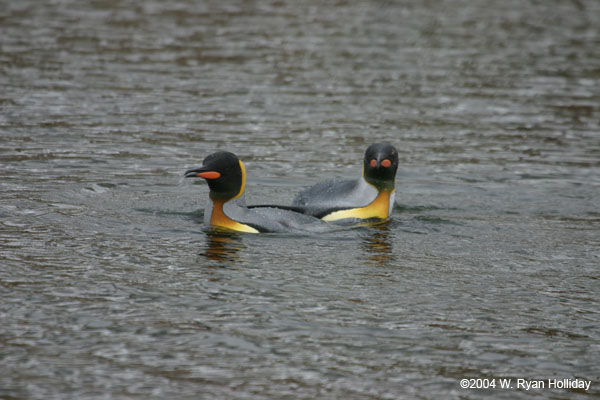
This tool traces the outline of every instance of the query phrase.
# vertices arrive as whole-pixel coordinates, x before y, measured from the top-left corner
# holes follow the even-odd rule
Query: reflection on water
[[[200,254],[209,261],[213,261],[217,263],[232,262],[236,261],[238,258],[238,252],[246,248],[243,242],[240,234],[219,229],[209,229],[206,233],[207,245],[206,250]],[[217,265],[209,265],[212,267],[219,266]]]
[[[362,246],[361,246],[366,254],[368,263],[381,267],[389,266],[394,260],[392,235],[387,222],[372,225],[368,235],[363,236]]]
[[[211,227],[206,232],[206,248],[201,254],[206,260],[216,263],[208,265],[212,267],[222,266],[223,263],[228,263],[240,261],[239,253],[247,248],[243,241],[243,234],[223,229]],[[383,223],[369,224],[363,227],[368,229],[362,237],[361,247],[369,264],[379,267],[386,267],[393,263],[395,259],[393,248],[393,233],[390,229],[387,222]],[[361,229],[359,226],[355,229]]]

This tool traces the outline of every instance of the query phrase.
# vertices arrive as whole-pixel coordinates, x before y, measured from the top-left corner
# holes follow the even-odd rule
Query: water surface
[[[546,1],[337,2],[47,1],[0,2],[0,296],[0,397],[10,399],[182,398],[239,399],[280,398],[432,399],[519,398],[587,399],[600,395],[600,314],[598,309],[600,250],[600,9],[597,1]],[[248,203],[289,203],[300,189],[326,178],[358,178],[363,152],[372,141],[391,141],[401,153],[395,210],[388,223],[309,235],[223,234],[206,229],[201,222],[208,186],[182,178],[183,172],[216,150],[232,150],[246,163]],[[460,378],[591,379],[592,390],[460,389]]]

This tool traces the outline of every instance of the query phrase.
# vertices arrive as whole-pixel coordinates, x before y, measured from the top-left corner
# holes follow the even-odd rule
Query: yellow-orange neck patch
[[[349,218],[365,219],[374,218],[385,219],[389,217],[390,197],[393,191],[382,190],[378,195],[373,202],[364,207],[362,207],[336,211],[329,214],[322,218],[325,221],[334,221]]]
[[[252,233],[258,233],[259,231],[249,225],[243,224],[233,220],[226,215],[223,210],[223,206],[225,201],[221,199],[214,199],[213,202],[212,212],[210,220],[210,225],[215,226],[222,227],[236,231]]]

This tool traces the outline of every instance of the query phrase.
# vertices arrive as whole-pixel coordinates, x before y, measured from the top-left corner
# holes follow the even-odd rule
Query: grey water
[[[0,0],[0,399],[523,399],[527,398],[584,399],[600,397],[600,3],[594,0],[422,1],[226,1]],[[400,158],[394,211],[388,222],[312,234],[235,234],[208,230],[201,221],[209,190],[203,182],[183,180],[183,173],[216,149],[235,152],[247,165],[247,203],[289,203],[299,190],[324,179],[360,177],[362,153],[370,143],[386,140],[398,147]],[[554,379],[591,380],[591,388],[517,388],[517,381]],[[460,379],[511,379],[513,388],[461,388]]]

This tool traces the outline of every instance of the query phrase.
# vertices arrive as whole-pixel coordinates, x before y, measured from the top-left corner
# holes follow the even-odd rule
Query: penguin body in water
[[[228,152],[216,152],[206,157],[203,161],[203,167],[187,170],[184,177],[200,177],[206,179],[210,189],[209,201],[204,213],[204,221],[206,225],[224,228],[235,231],[252,233],[267,232],[308,232],[326,230],[327,224],[317,218],[294,211],[295,207],[277,206],[246,206],[244,193],[246,178],[246,171],[244,165],[235,154]]]
[[[300,192],[293,201],[292,206],[302,210],[305,214],[320,218],[325,221],[385,219],[389,218],[393,208],[395,196],[395,178],[398,166],[398,153],[395,147],[388,143],[384,142],[370,145],[365,152],[362,178],[354,180],[333,180],[321,182]]]

